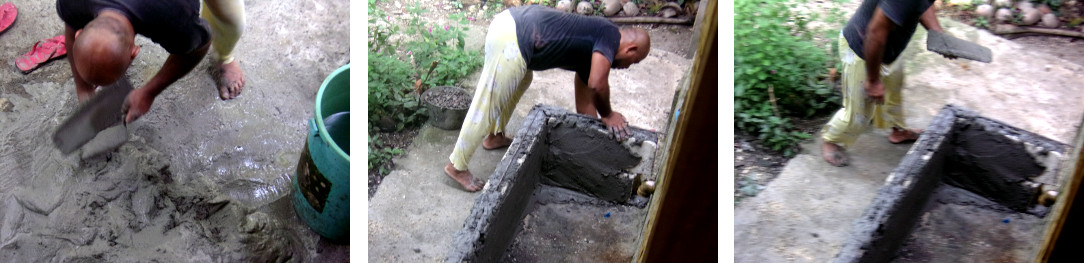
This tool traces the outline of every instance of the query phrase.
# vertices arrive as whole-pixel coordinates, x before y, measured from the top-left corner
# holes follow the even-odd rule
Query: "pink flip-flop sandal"
[[[17,10],[15,6],[10,1],[0,5],[0,32],[3,32],[12,25],[17,15]]]
[[[56,58],[62,57],[66,55],[65,38],[63,34],[55,37],[47,39],[37,42],[29,52],[16,59],[16,66],[25,74],[37,68],[42,64]]]

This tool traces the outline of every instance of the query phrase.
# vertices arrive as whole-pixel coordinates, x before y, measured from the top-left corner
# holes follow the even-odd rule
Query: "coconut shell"
[[[1060,22],[1054,14],[1050,13],[1043,15],[1041,19],[1041,24],[1043,27],[1054,28],[1058,27]]]
[[[604,0],[602,4],[603,4],[603,14],[606,16],[611,16],[615,15],[622,10],[621,0]]]
[[[1034,9],[1026,9],[1028,10],[1023,10],[1023,15],[1022,24],[1025,25],[1033,25],[1037,23],[1038,23],[1042,16],[1040,12],[1038,10]]]
[[[995,16],[997,21],[1000,22],[1007,22],[1012,20],[1013,16],[1012,11],[1007,8],[1002,8],[998,9]]]
[[[975,13],[981,17],[992,18],[994,15],[995,10],[993,6],[986,4],[982,4],[984,5],[979,5],[976,9]]]
[[[639,6],[635,4],[636,3],[629,1],[631,2],[626,3],[623,8],[626,15],[629,16],[635,16],[639,15],[640,10]]]
[[[581,14],[588,15],[593,14],[594,10],[594,7],[592,3],[588,1],[582,1],[577,4],[576,12]]]

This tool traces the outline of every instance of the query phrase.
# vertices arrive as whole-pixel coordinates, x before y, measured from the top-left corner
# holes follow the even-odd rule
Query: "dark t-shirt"
[[[206,21],[199,17],[200,4],[198,0],[57,0],[57,13],[66,24],[76,30],[81,29],[98,15],[102,9],[110,8],[118,11],[126,16],[132,24],[136,33],[149,38],[160,45],[168,52],[172,54],[181,54],[188,53],[205,44],[211,40],[211,34]]]
[[[844,28],[843,34],[852,50],[860,57],[864,59],[864,45],[866,30],[876,8],[880,7],[882,11],[896,26],[888,35],[882,61],[883,64],[889,64],[895,61],[907,46],[918,25],[921,15],[932,6],[934,0],[864,0],[852,18]]]
[[[584,83],[588,82],[593,54],[598,51],[611,62],[611,68],[620,42],[620,35],[619,28],[608,20],[598,17],[592,17],[558,11],[550,8],[531,5],[508,9],[516,23],[519,47],[529,70],[543,70],[555,68],[560,68],[577,72]]]

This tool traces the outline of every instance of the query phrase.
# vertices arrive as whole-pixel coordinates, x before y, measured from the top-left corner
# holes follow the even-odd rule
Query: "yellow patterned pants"
[[[517,40],[515,21],[507,10],[495,16],[487,32],[485,46],[485,60],[480,79],[475,89],[475,93],[454,148],[449,158],[455,169],[462,171],[467,170],[469,161],[477,147],[487,135],[503,132],[517,103],[530,84],[533,74],[526,66],[525,61],[520,52]]]
[[[201,17],[208,21],[212,32],[212,45],[218,54],[218,61],[223,64],[227,64],[233,61],[233,52],[242,33],[245,24],[244,3],[242,0],[204,0],[201,10]]]
[[[843,106],[822,129],[822,137],[825,141],[837,144],[845,148],[850,146],[871,124],[878,129],[885,129],[895,127],[906,129],[902,106],[902,86],[904,78],[902,57],[890,65],[881,65],[881,78],[885,88],[884,104],[879,105],[869,101],[863,86],[866,79],[866,66],[865,61],[858,57],[850,48],[846,40],[841,34],[839,38],[839,48],[841,57]]]

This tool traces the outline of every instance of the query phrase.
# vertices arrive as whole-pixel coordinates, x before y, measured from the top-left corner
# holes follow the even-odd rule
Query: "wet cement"
[[[331,243],[319,237],[297,218],[288,197],[291,177],[308,130],[305,123],[312,117],[316,91],[328,73],[349,62],[348,3],[340,1],[308,1],[283,3],[253,2],[246,4],[248,25],[235,54],[246,74],[246,87],[239,98],[222,102],[208,72],[214,51],[191,73],[166,89],[156,100],[149,113],[126,127],[129,137],[121,147],[97,157],[83,159],[79,154],[63,155],[52,145],[50,135],[78,106],[67,60],[54,60],[26,76],[13,70],[0,70],[0,97],[6,98],[14,105],[11,112],[0,112],[0,232],[0,259],[15,262],[342,262],[348,255],[348,245]],[[25,52],[35,41],[62,33],[63,25],[55,13],[55,3],[47,1],[13,1],[21,10],[15,26],[0,35],[0,56],[12,58]],[[154,75],[169,54],[147,38],[136,37],[141,49],[127,75],[137,87]]]
[[[630,126],[631,137],[624,142],[617,142],[601,122],[596,119],[551,106],[539,105],[533,108],[496,170],[477,199],[461,230],[456,233],[447,262],[475,261],[484,262],[506,261],[529,262],[604,261],[627,261],[634,255],[645,212],[642,208],[647,199],[632,198],[638,177],[633,172],[643,168],[650,172],[657,134]],[[609,220],[604,223],[597,221],[599,217]],[[625,204],[641,203],[639,207]],[[531,218],[535,218],[536,224],[531,224]]]
[[[1052,140],[982,117],[970,110],[948,104],[941,111],[886,181],[863,216],[855,222],[850,236],[834,262],[955,262],[1023,262],[1033,256],[1034,245],[1041,241],[1044,222],[1041,218],[1049,208],[1036,203],[1039,181],[1055,180],[1048,177],[1057,173],[1060,157],[1066,146]]]

